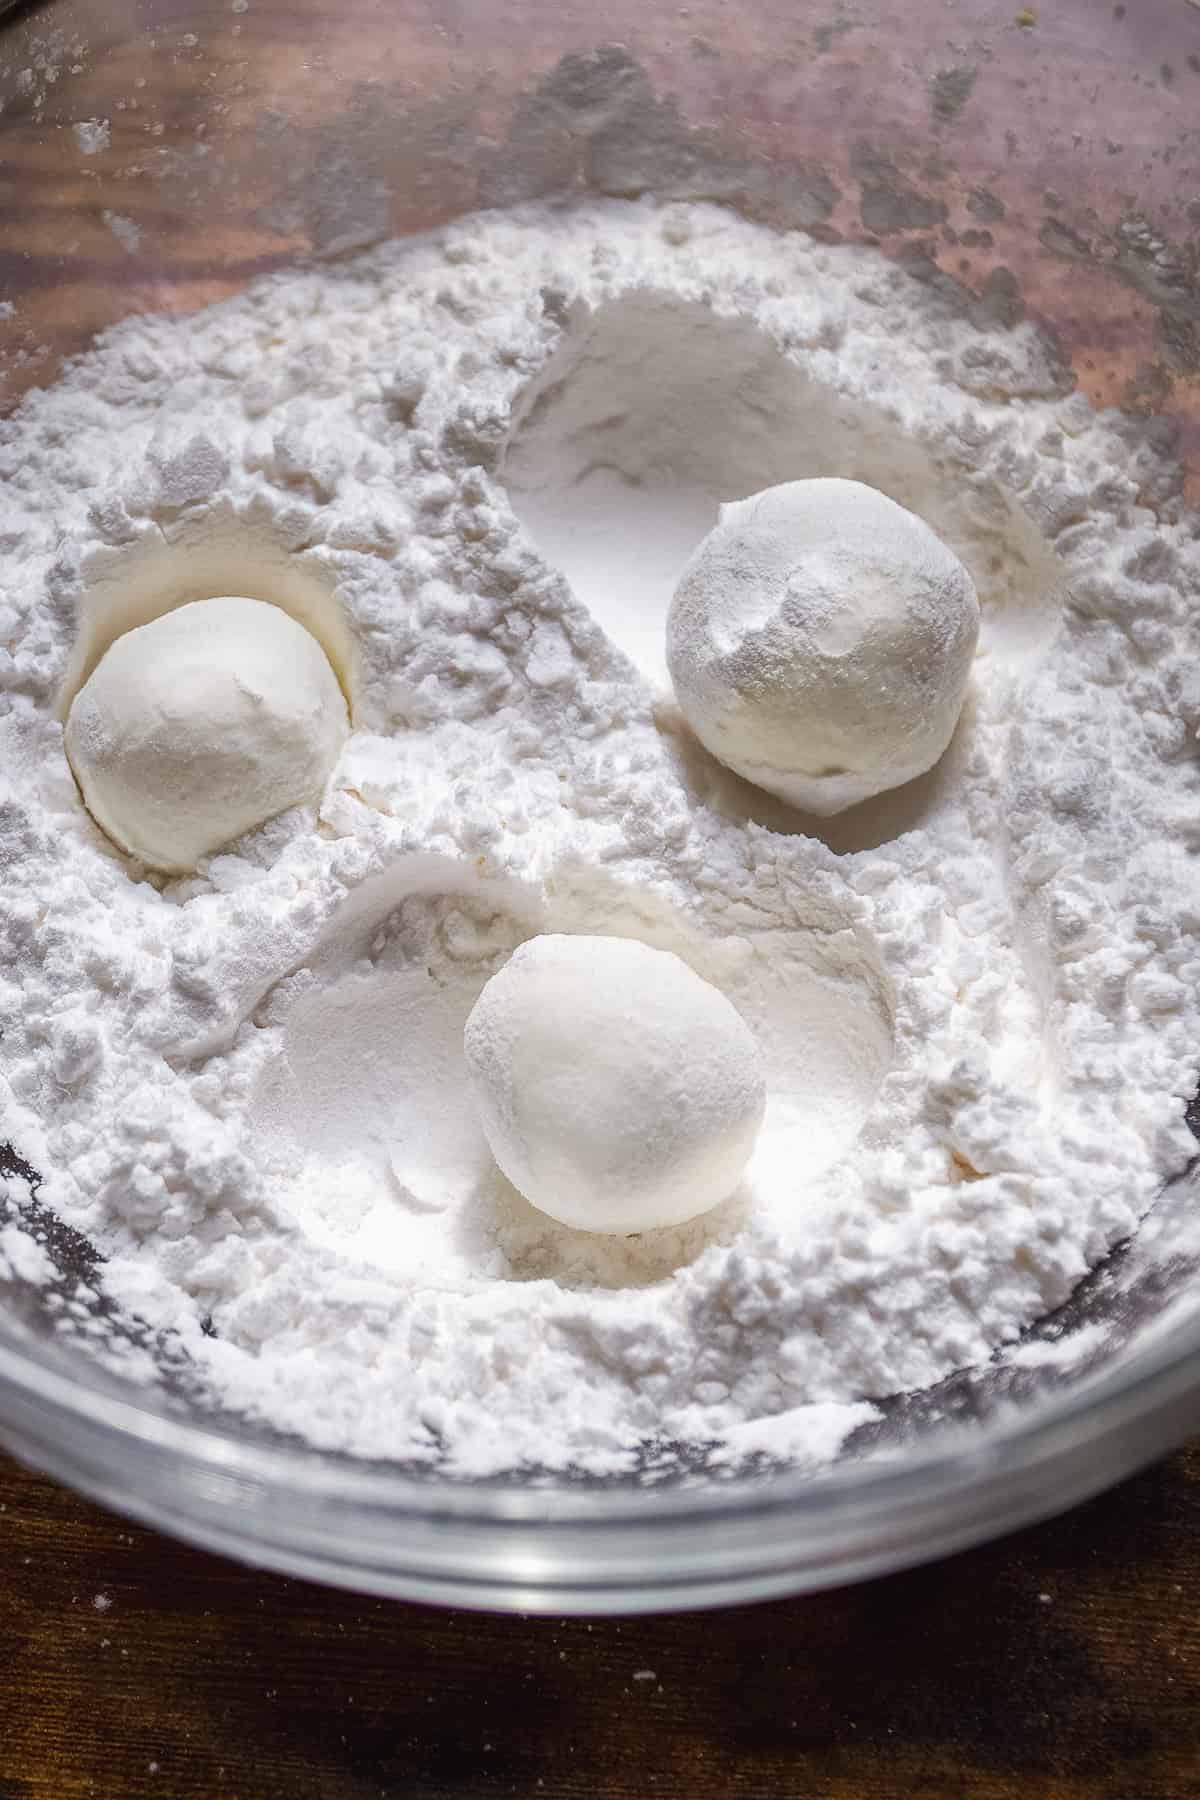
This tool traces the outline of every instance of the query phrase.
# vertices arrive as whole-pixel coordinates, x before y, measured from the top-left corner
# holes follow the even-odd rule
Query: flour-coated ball
[[[310,632],[275,605],[240,597],[221,597],[189,603],[123,635],[112,644],[71,705],[66,728],[66,750],[86,803],[100,827],[122,848],[156,870],[191,871],[201,858],[290,807],[317,799],[339,754],[348,726],[345,698],[324,651]]]
[[[932,766],[948,747],[963,703],[979,630],[979,605],[971,577],[957,557],[920,518],[869,486],[840,478],[785,483],[720,508],[719,522],[699,547],[679,580],[667,621],[667,659],[681,709],[693,730],[713,756],[754,783],[815,814],[829,815],[916,777]]]
[[[526,941],[485,986],[465,1026],[466,1060],[488,1142],[502,1171],[535,1207],[567,1226],[593,1232],[624,1234],[683,1223],[716,1205],[736,1188],[755,1141],[765,1106],[765,1075],[756,1039],[729,1000],[675,955],[622,937],[546,935]]]

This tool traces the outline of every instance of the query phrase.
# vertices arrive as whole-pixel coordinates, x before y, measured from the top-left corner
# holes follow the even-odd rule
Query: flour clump
[[[747,779],[818,815],[829,815],[920,775],[944,753],[958,721],[978,632],[979,607],[972,579],[954,553],[915,515],[865,484],[832,478],[786,483],[722,507],[719,522],[690,561],[676,590],[668,621],[668,662],[683,712],[708,750]]]
[[[585,1231],[627,1233],[680,1224],[710,1209],[733,1192],[751,1153],[764,1112],[765,1086],[761,1058],[752,1034],[728,999],[675,955],[626,938],[546,934],[526,942],[487,984],[466,1024],[464,1047],[489,1141],[501,1169],[531,1203],[563,1224]]]
[[[346,705],[331,666],[313,635],[276,606],[237,596],[193,602],[123,635],[112,645],[71,705],[65,747],[90,812],[115,843],[154,869],[189,871],[205,856],[287,809],[316,799],[338,755],[347,727]]]

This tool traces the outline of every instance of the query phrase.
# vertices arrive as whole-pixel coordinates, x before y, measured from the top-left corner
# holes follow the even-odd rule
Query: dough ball
[[[317,799],[336,760],[348,727],[346,703],[325,653],[311,633],[276,606],[238,596],[191,602],[119,637],[108,650],[71,705],[66,728],[66,751],[89,811],[117,845],[155,869],[175,872],[192,870],[200,859],[291,806]]]
[[[621,937],[543,935],[524,943],[484,988],[464,1028],[466,1058],[489,1144],[502,1171],[535,1207],[567,1226],[594,1232],[631,1233],[683,1223],[717,1204],[736,1187],[755,1142],[765,1104],[764,1070],[755,1038],[728,999],[674,955]]]
[[[963,702],[979,628],[979,605],[971,577],[954,554],[922,520],[871,487],[841,478],[785,483],[721,508],[718,523],[696,551],[680,579],[667,620],[667,659],[679,703],[692,729],[713,756],[748,780],[813,813],[827,816],[916,777],[932,766],[949,745]]]

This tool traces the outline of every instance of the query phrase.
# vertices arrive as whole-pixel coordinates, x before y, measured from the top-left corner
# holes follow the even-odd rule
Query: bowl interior
[[[886,0],[868,10],[758,0],[731,11],[718,0],[659,10],[615,0],[603,22],[546,0],[378,7],[373,0],[268,8],[253,0],[56,0],[26,8],[0,27],[0,401],[10,407],[110,325],[135,312],[184,312],[228,296],[271,269],[327,259],[485,207],[562,194],[718,200],[771,225],[879,247],[975,322],[1033,316],[1088,401],[1120,409],[1134,461],[1141,444],[1182,464],[1185,494],[1200,494],[1200,139],[1188,126],[1200,96],[1200,12],[1161,0],[1097,11],[1083,2],[999,14],[982,0],[960,0],[953,13]],[[285,1510],[291,1483],[314,1482],[325,1506],[364,1470],[223,1413],[177,1342],[116,1308],[99,1287],[96,1250],[40,1206],[36,1172],[17,1143],[0,1150],[0,1426],[22,1450],[128,1504],[114,1460],[62,1451],[64,1436],[96,1426],[181,1455],[188,1430],[199,1477],[264,1482]],[[1113,1399],[1183,1370],[1199,1345],[1195,1170],[1167,1190],[1145,1227],[1018,1345],[924,1394],[881,1398],[881,1419],[851,1436],[835,1474],[812,1485],[812,1504],[833,1513],[868,1479],[918,1478],[934,1489],[950,1467],[1002,1445],[1018,1464],[1040,1430],[1065,1421],[1076,1443],[1127,1423]],[[696,1503],[726,1509],[740,1494],[797,1496],[793,1476],[760,1452],[714,1473],[703,1445],[652,1442],[634,1470],[607,1477],[528,1471],[519,1482],[543,1507],[633,1502],[664,1523]],[[513,1483],[450,1483],[436,1465],[370,1465],[396,1503],[451,1514],[460,1502],[500,1519]],[[1187,1428],[1190,1412],[1176,1389],[1145,1454]],[[43,1406],[42,1429],[11,1398],[18,1390]],[[31,1237],[53,1273],[28,1261]],[[367,1554],[351,1578],[371,1584]]]

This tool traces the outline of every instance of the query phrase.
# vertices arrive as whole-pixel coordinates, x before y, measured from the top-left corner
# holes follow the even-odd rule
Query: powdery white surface
[[[319,797],[345,738],[348,709],[328,659],[313,635],[280,608],[257,600],[226,596],[193,602],[118,637],[71,703],[65,731],[65,750],[89,810],[115,843],[153,868],[169,872],[192,871],[200,860],[290,807]]]
[[[131,254],[137,249],[141,235],[141,228],[132,218],[105,208],[100,217],[126,253]]]
[[[721,507],[719,522],[690,559],[675,591],[667,621],[667,659],[680,705],[692,730],[712,753],[747,779],[799,806],[826,817],[923,774],[945,753],[957,725],[976,647],[980,614],[973,583],[960,561],[923,521],[870,486],[838,478],[783,484]]]
[[[0,428],[6,507],[0,546],[0,1121],[44,1181],[41,1199],[103,1250],[108,1294],[162,1331],[223,1402],[324,1446],[487,1472],[519,1465],[627,1468],[639,1440],[749,1441],[811,1465],[831,1456],[874,1398],[927,1384],[1012,1340],[1132,1227],[1191,1149],[1182,1114],[1198,1038],[1197,540],[1167,465],[1129,447],[1122,422],[1062,397],[1052,361],[1030,326],[982,336],[874,253],[776,235],[712,209],[606,204],[485,216],[337,267],[275,279],[195,318],[132,320]],[[609,436],[623,353],[643,372],[622,390],[625,415],[687,392],[687,444],[730,444],[742,494],[782,478],[758,425],[715,380],[730,365],[751,401],[804,389],[787,441],[797,477],[837,463],[925,515],[973,571],[984,610],[973,697],[937,779],[827,836],[781,808],[771,830],[747,816],[756,802],[707,761],[612,639],[526,537],[496,472],[516,408],[510,479],[538,480],[537,432]],[[611,1242],[557,1226],[519,1200],[491,1163],[463,1081],[461,1027],[482,986],[518,942],[540,930],[622,932],[674,950],[726,993],[756,1032],[768,1065],[768,1114],[743,1188],[693,1225]],[[63,754],[61,712],[107,640],[169,604],[233,589],[270,597],[317,631],[353,695],[353,729],[319,812],[297,808],[173,885],[151,881],[110,846],[83,811]],[[702,498],[720,477],[685,460],[664,474]]]
[[[766,1108],[763,1060],[753,1035],[727,997],[674,954],[619,935],[543,934],[520,945],[481,992],[463,1030],[466,1063],[490,1147],[501,1170],[528,1201],[561,1223],[581,1230],[627,1234],[683,1224],[727,1199],[739,1185]]]
[[[0,1228],[0,1274],[7,1280],[17,1279],[37,1285],[50,1281],[53,1273],[53,1265],[45,1250],[14,1223]]]
[[[72,128],[77,147],[83,155],[90,156],[108,149],[111,139],[110,120],[93,119],[77,122]]]

